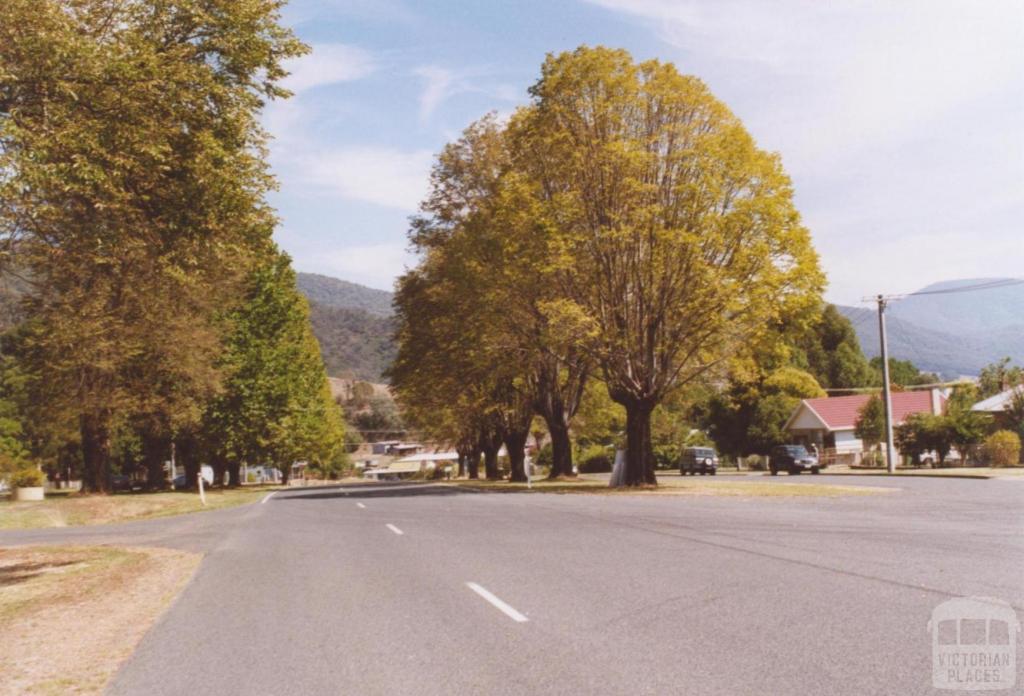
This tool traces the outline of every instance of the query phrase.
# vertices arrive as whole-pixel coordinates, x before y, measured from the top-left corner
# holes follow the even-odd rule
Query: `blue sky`
[[[528,0],[508,1],[292,0],[283,19],[314,51],[291,64],[293,99],[268,105],[263,122],[274,137],[270,159],[281,188],[271,199],[283,220],[275,238],[293,256],[296,267],[386,289],[413,259],[406,250],[407,221],[425,192],[432,157],[470,122],[492,110],[505,115],[524,102],[546,53],[599,44],[627,48],[637,59],[660,58],[698,76],[741,117],[762,148],[779,152],[795,184],[796,200],[830,279],[829,300],[853,305],[870,292],[906,292],[945,278],[1024,276],[1024,5],[1014,0],[813,2],[809,0]]]

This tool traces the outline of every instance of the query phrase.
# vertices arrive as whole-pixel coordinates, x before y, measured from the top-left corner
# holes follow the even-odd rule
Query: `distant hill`
[[[329,306],[310,300],[310,309],[312,328],[320,344],[322,356],[329,376],[334,377],[346,377],[375,382],[382,382],[384,372],[395,356],[395,348],[392,338],[392,321],[390,317],[376,316],[364,310]]]
[[[297,286],[310,302],[311,324],[320,345],[325,365],[330,376],[378,382],[382,381],[384,371],[394,358],[395,350],[392,339],[391,301],[392,293],[321,275],[297,273]],[[20,322],[19,299],[28,288],[24,282],[8,274],[0,275],[0,332]]]
[[[887,315],[918,325],[946,333],[957,334],[968,332],[983,335],[995,334],[1008,329],[1024,332],[1024,284],[1020,284],[961,292],[947,292],[967,286],[977,286],[1010,279],[986,279],[982,278],[939,282],[925,287],[916,292],[929,293],[909,296],[892,304]]]
[[[378,382],[382,381],[384,372],[394,358],[391,292],[373,289],[354,283],[318,274],[297,273],[297,287],[309,299],[312,327],[321,347],[321,351],[328,374],[333,377],[343,377]]]
[[[914,295],[892,303],[886,313],[888,345],[892,357],[911,361],[921,369],[936,372],[948,378],[963,375],[977,375],[981,368],[1004,357],[1010,357],[1016,364],[1024,364],[1024,284],[958,293],[935,292],[984,283],[994,279],[965,279],[932,284],[918,291],[936,294]],[[853,324],[864,353],[870,357],[879,355],[877,312],[874,307],[866,308],[837,306]]]
[[[310,301],[327,307],[357,310],[362,310],[379,317],[390,317],[392,313],[392,292],[374,289],[354,283],[323,275],[299,272],[297,276],[297,287]]]

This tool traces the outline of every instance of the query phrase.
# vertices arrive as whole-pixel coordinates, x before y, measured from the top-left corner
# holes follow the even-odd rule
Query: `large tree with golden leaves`
[[[515,168],[539,202],[534,230],[548,241],[548,278],[557,286],[556,298],[545,304],[549,320],[571,334],[599,366],[610,396],[627,411],[626,485],[655,484],[650,438],[652,409],[674,389],[701,378],[760,335],[779,316],[817,303],[824,282],[813,247],[794,205],[792,187],[777,155],[760,150],[737,117],[695,77],[680,74],[673,65],[654,61],[636,63],[626,51],[584,47],[546,59],[540,80],[531,88],[533,103],[515,116],[509,128]]]

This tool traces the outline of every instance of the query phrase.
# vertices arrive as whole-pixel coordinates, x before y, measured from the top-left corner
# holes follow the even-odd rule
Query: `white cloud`
[[[455,93],[465,88],[456,80],[456,76],[452,71],[436,66],[430,66],[422,66],[414,70],[414,74],[424,80],[424,87],[420,99],[420,109],[419,114],[421,121],[427,121],[440,104]]]
[[[305,161],[299,163],[298,173],[308,184],[337,193],[345,198],[408,211],[415,211],[427,192],[433,153],[428,150],[405,151],[387,148],[353,147],[306,155]]]
[[[526,95],[512,85],[491,82],[493,76],[488,69],[473,69],[457,71],[435,65],[423,65],[414,69],[413,74],[423,80],[423,90],[420,96],[419,118],[421,122],[427,122],[442,103],[456,95],[470,93],[481,94],[503,102],[516,102]]]
[[[378,244],[347,246],[319,257],[318,262],[321,272],[380,289],[392,289],[395,279],[408,268],[416,265],[415,256],[409,252],[404,243],[382,243]]]
[[[355,46],[337,43],[313,44],[311,53],[301,57],[287,61],[285,66],[291,73],[283,82],[284,87],[297,93],[317,87],[360,79],[369,75],[375,70],[376,66],[372,56],[365,50]]]
[[[682,71],[698,75],[737,112],[763,147],[780,152],[795,184],[799,204],[830,275],[832,300],[851,302],[867,293],[917,287],[945,278],[1020,274],[1019,221],[1024,214],[1024,73],[1024,11],[1017,0],[974,2],[931,0],[821,2],[741,0],[587,0],[593,4],[630,15],[647,24],[671,47],[667,55]]]

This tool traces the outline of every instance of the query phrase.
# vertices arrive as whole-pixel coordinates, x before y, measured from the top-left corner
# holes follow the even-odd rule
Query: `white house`
[[[1018,386],[1008,389],[977,403],[972,406],[972,411],[976,411],[993,414],[1000,414],[1008,410],[1010,406],[1018,395],[1024,396],[1024,385],[1018,385]]]

